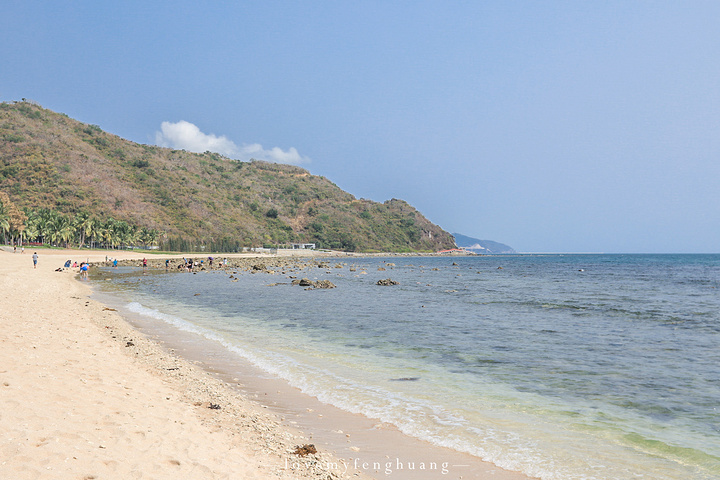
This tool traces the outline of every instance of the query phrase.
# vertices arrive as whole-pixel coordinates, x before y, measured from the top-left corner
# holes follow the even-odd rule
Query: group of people
[[[183,257],[183,263],[178,265],[178,269],[184,269],[190,272],[193,270],[193,267],[200,267],[204,265],[204,260],[201,260],[198,262],[191,258],[187,258]],[[211,268],[215,259],[212,257],[208,257],[208,263]],[[227,258],[220,261],[220,265],[227,266]],[[168,267],[169,261],[170,260],[166,260],[166,271]]]
[[[64,265],[64,268],[78,268],[82,278],[88,278],[89,262],[81,262],[78,266],[78,263],[67,260]],[[204,265],[204,259],[198,262],[191,258],[183,258],[183,263],[178,265],[178,269],[184,269],[189,272],[192,272],[193,267]],[[37,252],[34,252],[32,256],[34,268],[37,268],[38,258]],[[142,262],[143,270],[146,271],[148,267],[148,262],[146,258],[142,258]],[[117,269],[118,263],[118,259],[112,259],[112,266]],[[213,265],[214,257],[208,257],[208,262],[211,267]],[[165,259],[165,267],[168,271],[170,259]],[[227,265],[227,258],[225,258],[220,261],[220,265]],[[106,255],[106,262],[111,260]]]
[[[64,265],[64,268],[79,268],[79,272],[82,278],[88,278],[89,268],[89,262],[81,262],[78,266],[78,263],[71,260],[67,260]]]

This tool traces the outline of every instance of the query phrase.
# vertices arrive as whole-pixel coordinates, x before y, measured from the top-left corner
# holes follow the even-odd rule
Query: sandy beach
[[[33,269],[32,248],[25,248],[25,254],[0,251],[0,283],[3,294],[0,307],[0,478],[15,479],[222,479],[227,478],[302,479],[369,478],[367,468],[354,469],[351,460],[321,448],[316,454],[299,455],[296,448],[315,441],[289,425],[263,405],[239,394],[220,379],[134,330],[116,311],[90,298],[90,285],[76,280],[76,270],[55,271],[68,258],[101,262],[109,255],[119,258],[142,258],[128,252],[38,250],[39,264]],[[482,471],[430,472],[433,478],[483,478],[522,479],[526,477],[483,464]],[[397,478],[381,474],[373,478]]]
[[[258,406],[233,394],[220,382],[190,364],[168,354],[130,328],[115,312],[89,299],[90,287],[75,280],[74,271],[55,272],[67,257],[103,261],[106,253],[40,251],[37,269],[33,269],[31,248],[23,253],[0,253],[0,278],[2,293],[0,344],[0,479],[110,479],[149,478],[160,479],[281,478],[329,478],[326,463],[333,461],[326,453],[301,457],[292,453],[296,446],[308,443],[300,434],[279,426],[278,420]]]

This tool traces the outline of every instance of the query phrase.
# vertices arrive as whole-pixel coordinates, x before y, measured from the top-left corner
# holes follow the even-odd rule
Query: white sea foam
[[[257,367],[279,378],[286,380],[290,385],[319,400],[350,412],[367,416],[396,426],[404,433],[440,446],[471,454],[509,470],[519,470],[546,480],[573,478],[581,480],[595,480],[575,472],[563,472],[564,468],[557,465],[548,466],[542,454],[532,447],[532,443],[517,435],[489,427],[481,429],[468,427],[468,421],[461,416],[449,412],[443,407],[431,401],[415,398],[374,385],[358,382],[324,369],[320,369],[307,364],[298,364],[297,358],[268,351],[254,353],[210,329],[201,327],[178,316],[165,313],[153,308],[146,307],[138,302],[131,302],[125,307],[131,312],[164,322],[182,331],[189,332],[223,345],[227,350],[239,355]],[[474,436],[463,436],[447,433],[459,427],[466,427]],[[507,395],[503,385],[495,388]]]

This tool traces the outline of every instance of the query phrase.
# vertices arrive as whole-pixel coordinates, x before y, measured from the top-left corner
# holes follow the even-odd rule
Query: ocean
[[[478,457],[498,466],[546,480],[633,479],[671,480],[720,479],[720,255],[561,255],[557,254],[467,257],[356,257],[323,259],[329,266],[282,273],[202,272],[195,274],[131,268],[94,269],[95,289],[114,298],[131,314],[219,342],[229,353],[243,357],[270,376],[280,378],[325,403],[397,426],[405,434]],[[338,288],[310,291],[290,284],[290,277],[331,280]],[[380,287],[376,282],[389,277],[400,284]]]

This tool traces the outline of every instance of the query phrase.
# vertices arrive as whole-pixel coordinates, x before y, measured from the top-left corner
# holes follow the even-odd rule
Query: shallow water
[[[472,454],[501,466],[545,479],[720,479],[720,255],[530,255],[501,257],[330,259],[328,269],[311,268],[291,275],[333,281],[338,289],[308,291],[290,284],[287,275],[243,274],[235,282],[221,272],[191,274],[151,271],[146,276],[134,269],[105,269],[97,279],[100,289],[122,298],[130,311],[221,341],[225,347],[324,402],[394,424],[409,435]],[[377,280],[390,277],[401,284],[385,288],[374,284]]]

